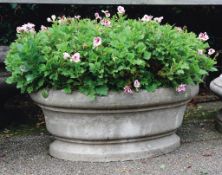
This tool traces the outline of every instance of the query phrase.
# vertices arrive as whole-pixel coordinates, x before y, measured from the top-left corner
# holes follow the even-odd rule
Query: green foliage
[[[152,20],[148,22],[143,22],[139,20],[128,19],[124,16],[115,15],[110,19],[111,23],[111,27],[102,26],[100,22],[95,20],[85,19],[80,20],[72,18],[54,21],[52,27],[35,33],[31,32],[24,32],[18,35],[17,40],[11,44],[10,49],[6,60],[7,70],[12,73],[11,77],[6,81],[9,83],[15,83],[21,91],[30,93],[49,88],[58,89],[63,89],[65,93],[70,93],[75,90],[77,90],[91,97],[107,95],[109,90],[116,91],[122,91],[125,85],[133,87],[134,80],[139,80],[141,84],[141,88],[151,92],[160,87],[176,87],[180,84],[199,84],[209,71],[214,71],[215,60],[207,56],[207,54],[198,55],[198,50],[206,50],[209,46],[207,42],[204,42],[197,38],[196,34],[183,30],[181,31],[170,25],[162,25]],[[73,62],[68,59],[64,59],[63,54],[66,52],[72,55],[75,53],[80,53],[81,62]],[[93,41],[95,37],[101,37],[102,43],[97,47],[93,47]],[[47,92],[43,90],[44,95],[47,96]]]

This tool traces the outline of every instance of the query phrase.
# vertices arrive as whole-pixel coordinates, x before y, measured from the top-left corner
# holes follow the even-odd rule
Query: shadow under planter
[[[210,88],[214,93],[220,97],[221,100],[222,98],[222,78],[221,76],[213,80],[210,84]],[[222,132],[222,109],[217,113],[216,118],[216,129],[221,132]]]
[[[131,95],[127,95],[123,93],[110,92],[108,96],[102,97],[97,97],[94,101],[82,94],[77,92],[70,94],[66,94],[62,91],[50,90],[47,98],[42,97],[41,92],[31,94],[31,98],[41,107],[44,113],[47,128],[50,133],[55,136],[55,140],[50,146],[49,151],[50,155],[57,158],[74,161],[79,161],[102,162],[131,160],[150,157],[167,153],[174,150],[180,146],[180,139],[175,132],[177,128],[181,125],[187,102],[198,93],[199,86],[188,86],[186,93],[180,94],[173,89],[163,88],[159,89],[152,93],[144,91]]]

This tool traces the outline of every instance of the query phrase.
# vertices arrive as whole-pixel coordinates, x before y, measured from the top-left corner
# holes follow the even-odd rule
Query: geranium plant
[[[132,94],[142,90],[153,91],[158,88],[163,87],[171,87],[180,92],[186,91],[186,85],[200,83],[209,71],[215,71],[215,59],[209,57],[215,54],[215,50],[209,47],[207,41],[209,38],[207,33],[201,33],[197,35],[184,29],[167,24],[163,25],[161,23],[164,17],[154,17],[150,15],[144,15],[140,20],[128,19],[125,14],[125,9],[119,5],[117,14],[111,15],[108,11],[104,10],[100,14],[95,12],[95,19],[81,19],[80,16],[70,17],[57,17],[53,15],[46,20],[53,25],[50,27],[41,26],[41,30],[36,32],[34,24],[29,23],[17,28],[18,37],[16,41],[12,43],[6,60],[7,70],[11,72],[11,77],[6,81],[9,83],[16,83],[18,88],[23,92],[30,93],[51,88],[56,89],[63,89],[65,93],[70,93],[73,91],[79,91],[91,97],[107,95],[109,91],[124,91],[125,93]]]

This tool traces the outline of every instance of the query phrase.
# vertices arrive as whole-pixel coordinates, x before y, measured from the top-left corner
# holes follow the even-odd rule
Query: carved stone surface
[[[213,80],[210,84],[210,89],[217,95],[222,99],[222,76],[219,77]],[[221,110],[217,113],[216,120],[216,127],[218,131],[222,132],[222,110]]]
[[[173,89],[161,88],[152,93],[144,91],[131,95],[127,95],[123,93],[110,92],[108,96],[102,97],[97,97],[94,101],[82,94],[77,92],[70,94],[66,94],[62,91],[56,90],[50,90],[47,98],[42,97],[41,92],[31,94],[32,99],[41,107],[45,115],[46,125],[49,132],[54,135],[56,140],[50,146],[49,153],[55,157],[67,160],[78,161],[86,161],[99,162],[118,161],[131,160],[155,156],[167,153],[176,149],[180,144],[180,139],[175,133],[176,129],[181,125],[187,102],[198,93],[199,86],[188,86],[186,93],[180,94]]]

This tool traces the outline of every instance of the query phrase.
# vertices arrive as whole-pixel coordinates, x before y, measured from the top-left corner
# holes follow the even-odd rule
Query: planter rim
[[[178,93],[172,88],[160,88],[153,92],[148,92],[142,89],[140,92],[136,92],[132,95],[125,94],[122,92],[109,92],[108,96],[99,96],[94,100],[83,94],[79,92],[75,91],[71,94],[66,94],[61,90],[56,90],[50,89],[48,92],[48,97],[44,98],[41,93],[41,91],[34,93],[30,94],[31,97],[36,103],[42,107],[51,107],[71,109],[76,109],[74,108],[81,109],[118,109],[137,108],[146,107],[159,106],[173,104],[177,105],[181,104],[186,103],[199,92],[199,85],[191,86],[193,85],[188,85],[185,93]]]

